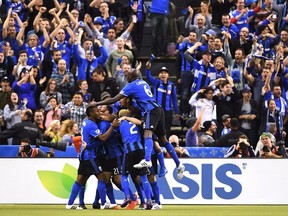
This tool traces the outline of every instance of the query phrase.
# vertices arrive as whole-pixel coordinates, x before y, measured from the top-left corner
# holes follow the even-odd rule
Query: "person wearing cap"
[[[287,157],[287,153],[283,144],[279,145],[273,145],[272,140],[271,134],[266,132],[263,132],[260,137],[261,141],[263,144],[263,148],[259,150],[256,154],[256,156],[266,158],[285,158]]]
[[[256,101],[252,99],[252,94],[251,90],[249,86],[247,86],[243,88],[242,93],[243,98],[235,102],[235,115],[239,120],[240,131],[241,131],[249,137],[250,143],[253,147],[255,147],[258,139],[258,135],[259,119],[260,121],[259,116],[258,105]]]
[[[215,146],[215,137],[217,126],[215,122],[213,121],[205,121],[203,124],[203,126],[205,133],[200,136],[198,140],[199,140],[199,146],[207,147],[211,147]]]
[[[146,75],[149,85],[150,83],[153,87],[153,93],[156,100],[158,104],[160,104],[164,110],[165,116],[165,121],[166,133],[167,139],[170,135],[170,132],[172,124],[173,116],[173,114],[179,116],[179,112],[177,96],[177,91],[176,87],[174,83],[168,80],[169,78],[169,72],[167,68],[166,67],[162,67],[159,71],[158,75],[159,79],[154,78],[151,74],[151,63],[149,60],[146,64]]]
[[[199,91],[203,86],[208,86],[212,81],[216,80],[217,76],[217,72],[215,66],[211,63],[212,53],[207,50],[202,52],[202,57],[200,61],[197,61],[193,56],[194,51],[200,46],[203,44],[199,42],[196,42],[192,47],[187,50],[184,54],[185,57],[192,66],[192,67],[194,74],[194,78],[191,90],[193,92]]]
[[[230,132],[231,131],[230,124],[231,118],[228,114],[224,114],[222,117],[223,128],[221,132],[221,136],[222,136]]]
[[[259,0],[257,4],[257,7],[252,10],[250,10],[246,7],[245,9],[245,0],[236,0],[236,9],[230,12],[229,14],[231,18],[231,23],[235,24],[238,28],[240,30],[244,27],[248,27],[249,20],[248,19],[256,14],[261,10],[262,4],[262,0]]]
[[[230,147],[234,145],[242,134],[243,135],[245,134],[241,132],[238,127],[239,127],[239,122],[237,118],[232,118],[230,122],[230,126],[231,130],[230,132],[222,136],[220,136],[216,143],[216,146],[219,147]]]

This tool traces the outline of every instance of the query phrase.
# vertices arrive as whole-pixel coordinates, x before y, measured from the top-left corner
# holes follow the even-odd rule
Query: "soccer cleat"
[[[75,209],[79,210],[83,210],[88,208],[84,205],[80,205]]]
[[[137,201],[134,201],[130,200],[129,203],[125,208],[127,210],[131,210],[135,208],[137,204]]]
[[[180,163],[177,168],[177,178],[181,180],[183,178],[185,169],[184,165]]]
[[[160,167],[159,176],[160,177],[164,177],[168,172],[168,170],[164,167]]]
[[[118,209],[118,208],[117,204],[111,204],[110,202],[106,202],[105,204],[100,206],[101,211],[102,210],[105,209]]]
[[[73,209],[73,210],[77,209],[77,206],[73,205],[74,204],[70,205],[66,204],[66,209]]]
[[[134,165],[133,167],[139,169],[147,167],[151,167],[152,166],[152,162],[150,161],[145,161],[145,159],[142,159],[139,163]]]
[[[92,206],[93,209],[100,209],[101,206],[100,203],[93,203]]]
[[[121,208],[125,208],[130,202],[132,200],[126,199],[125,198],[123,202],[120,206]]]
[[[151,209],[153,205],[153,202],[151,200],[146,203],[146,208],[144,209],[148,210],[152,210]]]
[[[145,203],[141,203],[138,208],[140,210],[145,210],[146,208],[146,204]]]
[[[161,210],[162,209],[162,205],[161,204],[153,203],[153,206],[152,204],[151,210]]]

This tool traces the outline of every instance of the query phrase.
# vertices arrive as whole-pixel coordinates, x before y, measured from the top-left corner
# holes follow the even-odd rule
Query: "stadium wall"
[[[288,175],[284,168],[288,166],[288,160],[283,159],[197,159],[181,159],[186,168],[185,175],[182,180],[178,180],[175,165],[172,159],[165,159],[166,166],[170,168],[166,176],[157,180],[160,188],[162,204],[288,204],[288,188],[285,186],[288,181]],[[1,194],[0,199],[0,204],[66,204],[69,197],[71,188],[76,178],[79,161],[76,159],[61,158],[57,159],[24,159],[0,158],[0,165],[1,172],[0,185],[0,190]],[[97,183],[96,178],[92,175],[86,184],[85,201],[86,204],[91,204],[94,199]],[[115,195],[117,202],[121,203],[124,197],[121,191],[115,190]]]

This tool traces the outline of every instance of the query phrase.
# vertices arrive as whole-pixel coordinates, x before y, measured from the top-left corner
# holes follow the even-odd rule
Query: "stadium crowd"
[[[177,156],[189,157],[189,153],[179,146],[179,138],[170,135],[173,117],[186,123],[187,129],[185,147],[230,147],[225,157],[286,157],[285,147],[288,143],[287,129],[288,125],[288,66],[288,2],[284,0],[203,0],[196,8],[192,1],[187,1],[187,7],[182,10],[183,16],[175,18],[176,6],[169,0],[153,0],[150,9],[145,6],[145,0],[127,0],[125,6],[116,0],[55,0],[51,1],[35,0],[1,0],[0,45],[0,78],[1,82],[0,101],[0,144],[19,145],[23,143],[36,144],[38,140],[69,145],[80,144],[75,138],[82,134],[82,141],[91,136],[97,137],[104,149],[97,152],[104,155],[102,161],[108,161],[104,170],[110,173],[105,177],[99,169],[96,173],[99,182],[98,191],[93,207],[97,207],[99,199],[101,209],[115,208],[115,200],[110,190],[111,165],[109,161],[132,152],[140,151],[144,159],[137,164],[144,191],[141,192],[140,181],[136,176],[132,177],[144,208],[144,193],[148,201],[146,208],[160,209],[159,190],[154,175],[147,178],[142,169],[153,166],[153,154],[158,159],[161,166],[159,175],[163,176],[168,172],[163,162],[164,155],[159,143],[175,161],[180,180],[183,176],[184,169]],[[156,138],[145,130],[145,147],[149,146],[149,152],[144,152],[140,136],[126,140],[127,136],[120,136],[128,131],[120,127],[127,121],[134,125],[130,131],[138,133],[141,124],[136,106],[147,113],[161,106],[164,111],[165,127]],[[72,204],[79,193],[83,202],[85,183],[89,177],[84,167],[93,168],[80,162],[77,180],[74,184],[67,208],[81,208],[85,207],[84,202],[77,207]],[[140,53],[146,16],[151,20],[151,58],[144,66],[136,58]],[[160,69],[158,78],[153,77],[150,70],[155,57],[167,57],[175,54],[176,84],[169,80],[171,73],[164,64]],[[150,105],[143,106],[140,96],[132,92],[131,83],[142,76],[140,68],[146,68],[145,77],[153,90],[140,80],[138,84],[144,84],[145,93],[154,99]],[[123,207],[135,208],[136,200],[127,183],[127,173],[122,173],[121,180],[113,178],[113,183],[124,192],[126,198]],[[152,204],[148,181],[150,182],[156,202]],[[123,148],[119,138],[125,143],[133,142],[133,147]],[[97,144],[84,141],[83,147],[89,149]],[[83,134],[85,130],[99,129],[95,134]],[[163,114],[159,112],[146,118],[156,119]],[[83,153],[80,160],[86,161],[89,156]],[[105,201],[105,187],[111,203]],[[176,51],[171,51],[171,42],[176,44]],[[24,144],[18,154],[28,156],[23,152]],[[127,111],[123,114],[118,114],[122,109]],[[124,167],[129,171],[131,163]],[[168,141],[169,137],[174,146]]]

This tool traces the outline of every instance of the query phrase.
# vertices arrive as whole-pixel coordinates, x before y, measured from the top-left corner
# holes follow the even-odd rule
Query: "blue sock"
[[[99,190],[98,192],[98,187],[97,185],[95,198],[93,204],[95,204],[99,203],[100,197]]]
[[[68,201],[68,205],[73,205],[73,204],[81,189],[82,185],[81,185],[77,182],[75,180],[75,182],[72,187],[71,193]]]
[[[140,177],[143,187],[146,197],[147,201],[151,200],[151,189],[150,184],[148,180],[147,175],[144,175],[140,176]]]
[[[79,205],[85,206],[83,205],[85,205],[84,202],[85,186],[84,184],[83,187],[82,185],[79,193]]]
[[[104,205],[106,201],[106,185],[104,180],[98,180],[98,189],[101,201],[101,205]]]
[[[176,164],[176,167],[178,167],[180,163],[179,159],[172,144],[171,143],[167,141],[165,144],[165,146],[164,146],[170,155],[173,159]]]
[[[142,186],[139,184],[134,182],[135,187],[137,191],[138,195],[140,199],[141,204],[142,203],[145,203],[144,192]]]
[[[111,182],[107,184],[106,185],[106,192],[108,197],[110,201],[110,203],[115,204],[116,204],[116,201],[114,196],[112,183]]]
[[[159,162],[160,166],[160,167],[165,168],[166,168],[164,161],[164,154],[161,148],[161,152],[157,153],[157,158]]]
[[[145,160],[147,161],[151,161],[151,156],[153,148],[153,141],[151,137],[147,137],[146,139],[145,137]]]
[[[160,204],[160,192],[157,181],[155,181],[149,184],[151,185],[154,196],[155,202],[158,204]]]
[[[126,175],[121,175],[121,183],[123,191],[125,195],[126,200],[127,199],[128,199],[132,198],[129,196],[131,196],[129,192],[130,189],[129,188],[128,176]]]

